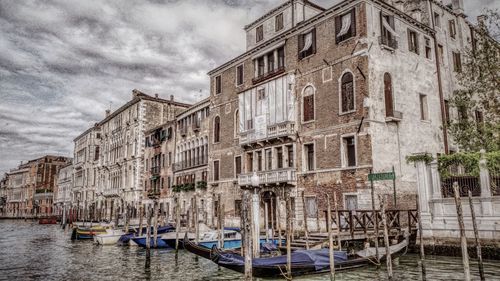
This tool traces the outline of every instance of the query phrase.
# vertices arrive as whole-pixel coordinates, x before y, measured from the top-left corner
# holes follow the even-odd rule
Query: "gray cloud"
[[[22,0],[16,1],[0,0],[0,173],[14,167],[21,161],[51,153],[71,156],[73,146],[72,139],[103,117],[105,108],[115,109],[130,99],[132,89],[137,88],[151,94],[158,93],[165,98],[174,93],[177,99],[186,102],[194,102],[207,95],[209,82],[205,72],[245,51],[245,36],[242,27],[284,0],[226,0],[222,1],[178,0],[120,0],[104,1],[88,0],[84,1],[52,0],[40,1]],[[474,17],[486,6],[499,6],[494,0],[466,1],[466,9],[473,12]],[[318,4],[328,7],[340,0],[317,0]]]

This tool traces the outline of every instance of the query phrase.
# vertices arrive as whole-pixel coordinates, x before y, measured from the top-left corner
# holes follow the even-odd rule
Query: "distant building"
[[[58,215],[62,216],[64,211],[68,214],[72,207],[72,202],[73,170],[73,166],[71,162],[70,162],[60,168],[58,173],[57,182],[56,186],[54,190],[54,209],[55,207],[54,213]]]

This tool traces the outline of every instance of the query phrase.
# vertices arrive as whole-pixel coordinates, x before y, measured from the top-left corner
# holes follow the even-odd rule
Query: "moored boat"
[[[48,216],[50,217],[45,217],[39,218],[39,224],[57,224],[57,217],[55,216]]]
[[[106,232],[106,228],[102,226],[98,225],[90,227],[74,227],[72,233],[71,238],[72,240],[93,239],[93,236],[97,234],[105,234]]]
[[[158,249],[165,248],[172,248],[167,244],[159,237],[157,237],[157,244],[155,248],[154,243],[154,237],[151,237],[150,242],[150,248],[154,248]],[[146,248],[146,238],[148,237],[143,236],[141,237],[135,237],[131,238],[131,242],[132,241],[136,244],[141,247]]]
[[[94,242],[101,245],[113,245],[117,243],[121,236],[125,234],[125,231],[120,229],[108,229],[107,228],[106,233],[98,234],[94,235]]]

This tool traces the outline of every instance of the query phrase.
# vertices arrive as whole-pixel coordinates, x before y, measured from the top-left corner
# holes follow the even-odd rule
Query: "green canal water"
[[[209,260],[205,260],[185,251],[180,251],[177,258],[172,250],[152,250],[150,268],[145,267],[145,250],[137,247],[103,246],[94,245],[91,241],[70,241],[70,233],[66,233],[57,225],[39,225],[35,222],[16,220],[0,220],[0,280],[180,280],[184,281],[195,280],[243,280],[241,274],[223,268],[219,268]],[[427,280],[463,280],[463,270],[460,258],[429,256],[427,260]],[[407,254],[399,259],[399,263],[394,266],[395,280],[422,280],[417,255]],[[353,271],[338,273],[336,280],[387,280],[385,268],[364,267]],[[500,280],[500,261],[486,261],[485,266],[487,280]],[[297,278],[293,280],[330,280],[327,274]],[[478,280],[477,264],[472,260],[472,266],[474,279]]]

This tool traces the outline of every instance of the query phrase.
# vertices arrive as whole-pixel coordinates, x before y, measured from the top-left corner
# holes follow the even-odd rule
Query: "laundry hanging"
[[[349,13],[343,16],[342,17],[342,25],[341,29],[337,35],[337,37],[340,37],[344,35],[349,31],[351,24],[351,13]]]
[[[312,45],[312,31],[308,33],[307,33],[304,38],[304,44],[303,49],[299,52],[301,53],[306,51],[310,49]]]

